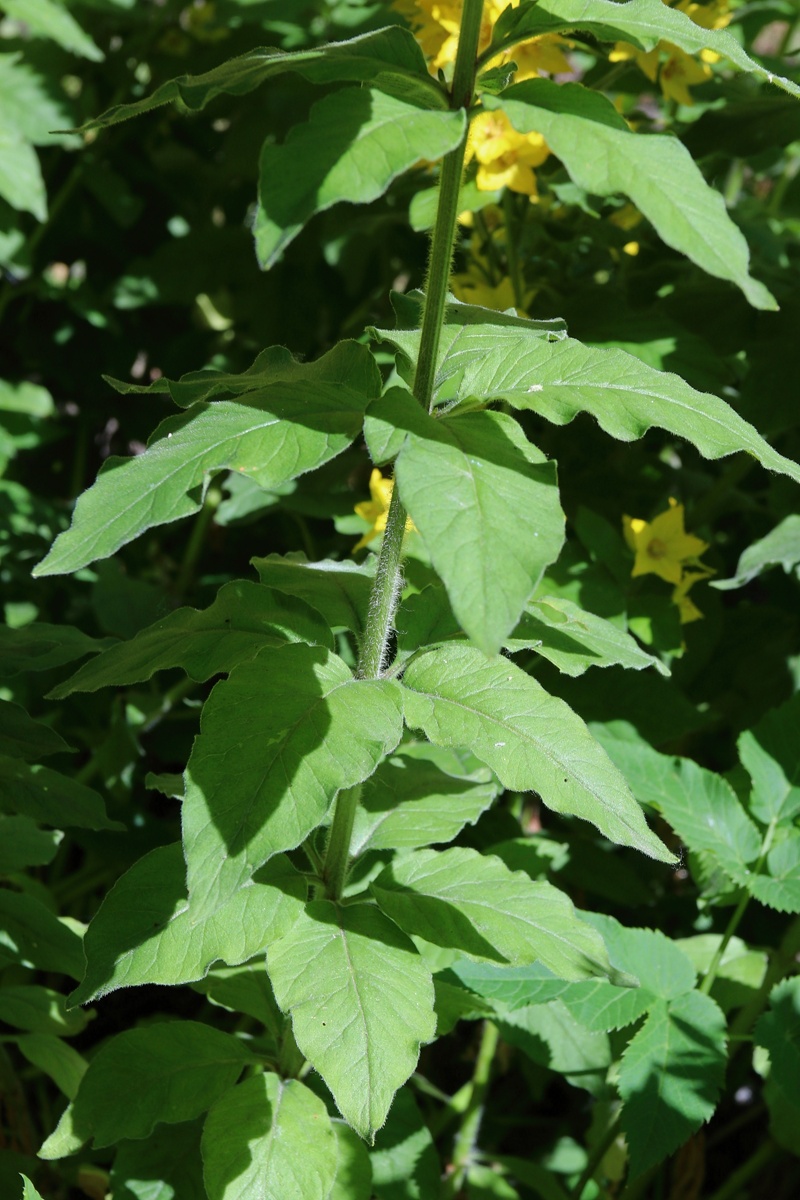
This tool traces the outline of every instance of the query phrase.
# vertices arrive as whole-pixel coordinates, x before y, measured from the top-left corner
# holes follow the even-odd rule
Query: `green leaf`
[[[0,816],[0,874],[9,874],[24,870],[29,867],[49,864],[57,853],[63,834],[56,830],[48,831],[40,830],[34,821],[22,816]]]
[[[718,1006],[708,997],[693,991],[669,1001],[661,999],[656,1002],[640,1030],[633,1038],[622,1057],[618,1087],[624,1102],[621,1121],[629,1145],[631,1178],[639,1175],[674,1151],[712,1115],[723,1083],[726,1064],[726,1022]]]
[[[254,1017],[277,1040],[282,1034],[285,1021],[277,1006],[266,971],[263,958],[259,955],[255,960],[239,966],[212,968],[203,979],[194,983],[193,989],[207,996],[215,1003],[232,1011]]]
[[[230,1035],[193,1021],[180,1019],[128,1030],[106,1042],[92,1059],[68,1112],[74,1136],[84,1142],[93,1137],[96,1148],[112,1145],[123,1138],[147,1138],[157,1123],[177,1124],[195,1118],[235,1084],[244,1066],[254,1061],[245,1043]],[[46,1159],[61,1157],[58,1130],[44,1144],[39,1155]]]
[[[328,1200],[334,1182],[338,1158],[337,1141],[323,1101],[296,1079],[283,1080],[273,1073],[264,1073],[244,1081],[221,1096],[210,1110],[203,1129],[202,1146],[205,1186],[209,1200],[243,1200],[256,1194],[260,1200]]]
[[[323,84],[344,81],[366,82],[387,92],[439,109],[447,108],[447,99],[442,89],[430,76],[419,46],[409,31],[396,26],[371,32],[343,42],[291,53],[271,48],[256,48],[199,76],[183,75],[164,84],[142,101],[113,107],[83,126],[82,130],[106,127],[179,99],[190,110],[197,111],[217,95],[226,94],[244,95],[272,76],[289,71],[296,72],[312,82]]]
[[[505,787],[515,791],[535,790],[550,808],[590,820],[610,840],[634,847],[664,862],[674,862],[672,855],[648,827],[623,778],[580,719],[564,702],[547,694],[537,681],[503,658],[488,660],[473,647],[453,645],[424,653],[410,663],[403,678],[403,700],[407,721],[412,727],[421,728],[435,745],[467,746],[494,770]]]
[[[107,818],[102,799],[96,792],[75,780],[43,766],[28,764],[19,759],[0,756],[0,810],[8,812],[20,811],[26,816],[53,826],[66,827],[79,827],[97,830],[122,831],[126,826]]]
[[[370,1153],[374,1191],[379,1200],[434,1200],[439,1196],[441,1167],[431,1134],[419,1110],[410,1087],[403,1087],[396,1095],[385,1125],[376,1134],[374,1146]]]
[[[187,769],[183,824],[190,902],[196,920],[208,916],[273,855],[299,845],[321,822],[339,790],[363,782],[401,739],[402,723],[399,686],[393,681],[356,680],[342,659],[322,648],[290,643],[278,649],[268,647],[255,658],[236,667],[227,680],[217,684],[203,710],[200,736],[196,738]]]
[[[440,583],[428,584],[421,592],[411,594],[400,603],[395,620],[397,643],[397,660],[403,662],[417,649],[464,636],[451,609],[446,590]]]
[[[407,936],[376,909],[363,903],[341,907],[325,901],[314,901],[288,933],[268,948],[267,967],[280,1008],[291,1013],[294,1036],[303,1054],[325,1080],[343,1116],[360,1135],[371,1140],[386,1119],[394,1094],[416,1067],[420,1044],[431,1040],[435,1032],[434,991],[430,973]]]
[[[13,129],[0,128],[0,197],[16,210],[32,213],[39,222],[45,222],[47,215],[47,199],[38,156],[34,148]]]
[[[402,100],[374,88],[346,88],[327,95],[312,108],[308,121],[294,125],[284,144],[265,143],[261,153],[259,171],[259,202],[254,225],[256,253],[263,268],[272,267],[311,216],[341,201],[364,204],[381,197],[395,178],[423,159],[437,160],[458,146],[465,134],[466,118],[463,110],[443,111]]]
[[[85,936],[86,973],[70,999],[72,1004],[84,1004],[117,989],[144,984],[174,985],[202,979],[216,960],[235,966],[263,952],[270,941],[286,932],[300,913],[307,891],[305,880],[282,855],[275,858],[207,917],[197,917],[186,899],[185,869],[180,843],[153,849],[129,869],[107,893]]]
[[[487,109],[501,108],[519,133],[540,132],[577,185],[596,195],[625,194],[650,221],[664,242],[687,256],[708,273],[736,284],[755,308],[774,310],[778,306],[766,287],[749,275],[749,252],[744,236],[729,216],[722,196],[708,185],[688,151],[678,139],[665,135],[643,136],[632,131],[607,98],[578,84],[557,84],[549,80],[533,79],[513,86],[498,97],[484,96],[483,101]]]
[[[692,990],[696,981],[695,969],[690,959],[672,940],[657,930],[625,927],[613,918],[602,914],[588,913],[585,917],[603,936],[612,964],[617,968],[641,979],[651,994],[666,1000],[676,998]]]
[[[82,976],[84,962],[81,940],[76,933],[33,896],[0,888],[0,965],[15,963],[31,968],[62,973],[78,980]]]
[[[21,1177],[23,1181],[23,1191],[22,1200],[43,1200],[40,1194],[33,1185],[28,1177],[23,1174]]]
[[[6,16],[21,21],[33,35],[50,39],[66,50],[96,62],[103,61],[104,55],[67,9],[55,0],[4,0],[3,6]]]
[[[559,1000],[513,1011],[498,1010],[498,1024],[503,1040],[518,1047],[534,1062],[564,1077],[574,1086],[583,1088],[598,1098],[607,1096],[610,1090],[606,1079],[612,1060],[609,1038],[605,1033],[590,1032],[581,1026]]]
[[[35,985],[9,984],[0,989],[0,1020],[16,1028],[35,1033],[51,1034],[64,1037],[77,1035],[86,1027],[89,1017],[82,1012],[74,1009],[68,1010],[66,1006],[66,998],[52,989]]]
[[[69,625],[57,625],[35,622],[17,630],[5,625],[0,625],[0,670],[5,677],[10,678],[33,671],[48,670],[79,659],[115,644],[115,638],[96,639]]]
[[[770,1055],[770,1078],[783,1092],[789,1102],[795,1106],[800,1106],[800,977],[782,980],[770,993],[768,1009],[759,1019],[754,1032],[755,1044],[766,1048]]]
[[[503,14],[493,30],[493,44],[522,41],[545,34],[575,29],[591,33],[601,41],[628,41],[645,50],[652,50],[661,39],[692,54],[708,49],[728,59],[743,70],[771,83],[796,96],[800,96],[800,88],[792,81],[775,75],[748,56],[737,39],[728,31],[707,29],[697,24],[681,10],[662,6],[662,0],[630,0],[624,3],[612,0],[538,0],[537,4],[524,4]]]
[[[23,1035],[17,1039],[17,1047],[27,1060],[52,1079],[67,1098],[72,1100],[76,1095],[80,1082],[88,1067],[86,1060],[70,1045],[57,1036],[37,1033]]]
[[[552,663],[562,672],[573,677],[580,676],[591,666],[606,667],[616,665],[638,670],[653,666],[664,676],[671,672],[659,659],[643,651],[633,637],[610,622],[584,609],[566,598],[544,595],[530,602],[513,632],[505,642],[505,648],[513,653],[521,649],[532,649]]]
[[[351,842],[351,855],[355,857],[369,850],[394,849],[416,849],[427,845],[452,841],[465,826],[474,824],[497,796],[500,787],[485,767],[483,781],[446,775],[431,759],[421,758],[416,760],[405,755],[402,746],[397,755],[383,762],[365,785],[356,815]]]
[[[343,1120],[335,1119],[331,1122],[337,1145],[336,1175],[326,1200],[369,1200],[372,1196],[372,1172],[369,1154],[364,1144],[355,1132]]]
[[[513,324],[495,323],[485,314],[482,324],[469,324],[455,305],[447,308],[434,390],[437,403],[475,399],[485,402],[503,400],[517,408],[532,411],[560,426],[568,423],[581,411],[589,412],[609,435],[625,442],[640,438],[652,427],[662,428],[691,442],[705,457],[714,459],[745,449],[766,467],[800,480],[800,466],[780,455],[726,403],[714,395],[698,392],[676,375],[655,370],[620,349],[595,349],[570,339]],[[420,338],[419,330],[378,331],[379,336],[397,346],[408,360],[415,360]]]
[[[150,679],[155,672],[181,666],[193,680],[202,681],[220,673],[226,673],[239,663],[255,656],[262,648],[297,641],[321,645],[333,650],[333,638],[327,625],[320,615],[299,599],[288,600],[267,588],[251,581],[238,580],[223,585],[212,605],[204,610],[182,608],[138,633],[131,641],[118,644],[85,664],[77,673],[50,693],[50,698],[60,699],[76,691],[94,691],[107,686],[122,686]]]
[[[733,577],[712,582],[712,586],[720,590],[727,590],[743,586],[775,565],[781,565],[787,574],[791,574],[800,562],[800,515],[790,514],[764,537],[751,544],[742,554]]]
[[[381,908],[403,929],[439,946],[451,948],[478,958],[524,965],[539,960],[560,978],[583,979],[609,975],[612,971],[601,936],[577,918],[569,897],[546,882],[533,882],[523,871],[511,872],[498,858],[469,849],[455,848],[446,851],[422,850],[397,858],[369,885]]]
[[[785,832],[784,838],[769,850],[766,860],[766,869],[769,874],[750,874],[744,881],[749,891],[764,904],[783,912],[800,913],[800,830],[794,828]]]
[[[503,413],[484,411],[457,415],[438,421],[423,414],[412,397],[407,399],[418,408],[409,424],[405,442],[394,467],[402,499],[430,553],[433,566],[445,584],[453,611],[466,633],[488,654],[497,653],[548,566],[557,558],[564,540],[564,517],[559,503],[555,465],[529,443],[517,422]],[[391,416],[404,421],[399,404]]]
[[[309,562],[301,552],[285,556],[275,554],[251,560],[262,582],[275,590],[304,601],[320,612],[331,627],[339,627],[351,630],[359,635],[363,632],[374,576],[374,565],[328,560]]]
[[[4,699],[0,701],[0,753],[34,762],[41,757],[63,752],[69,752],[73,749],[51,728],[35,720],[19,705]]]
[[[145,452],[129,459],[108,458],[94,485],[78,499],[70,529],[61,534],[45,559],[34,570],[34,575],[64,574],[111,554],[149,528],[198,512],[211,477],[222,469],[243,471],[266,488],[275,487],[328,461],[343,451],[361,430],[364,409],[380,388],[380,376],[373,360],[366,391],[342,383],[341,374],[350,362],[358,379],[369,351],[354,342],[343,342],[326,356],[329,379],[324,383],[318,363],[310,381],[279,382],[234,400],[194,404],[186,413],[168,418],[158,426]]]
[[[201,1122],[195,1121],[183,1125],[157,1128],[149,1138],[132,1142],[123,1142],[116,1151],[110,1177],[110,1187],[115,1200],[207,1200],[202,1178],[202,1165],[200,1153]]]
[[[789,822],[800,812],[800,745],[797,734],[800,717],[800,696],[796,695],[779,708],[769,710],[753,729],[741,734],[737,742],[740,758],[754,783],[749,807],[754,816],[766,824],[772,821]]]
[[[19,51],[9,54],[0,54],[0,102],[6,126],[15,131],[26,141],[34,145],[46,145],[57,143],[70,145],[79,144],[75,138],[49,132],[58,127],[63,127],[72,120],[65,96],[52,93],[49,76],[21,58]],[[0,383],[0,410],[7,410],[6,401],[9,392],[16,392],[24,407],[12,407],[11,411],[26,412],[33,416],[46,417],[54,415],[55,409],[50,393],[44,388],[26,381],[16,386]]]

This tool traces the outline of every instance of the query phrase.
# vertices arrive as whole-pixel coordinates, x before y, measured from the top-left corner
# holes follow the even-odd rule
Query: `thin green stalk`
[[[743,1187],[759,1174],[776,1153],[777,1146],[771,1139],[767,1139],[762,1144],[745,1163],[728,1177],[723,1185],[711,1196],[709,1200],[732,1200],[739,1196]],[[759,1190],[758,1194],[763,1195],[767,1193],[763,1190]]]
[[[617,1109],[612,1115],[602,1136],[589,1156],[586,1166],[577,1183],[570,1193],[573,1200],[580,1200],[585,1190],[619,1133],[619,1110]]]
[[[757,992],[740,1011],[730,1027],[730,1039],[738,1039],[750,1031],[768,1002],[769,996],[774,986],[780,982],[800,951],[800,915],[789,926],[779,947],[772,957],[760,987]],[[745,1043],[739,1042],[736,1048],[740,1045]]]
[[[202,508],[194,523],[180,567],[175,587],[176,594],[182,598],[188,590],[193,579],[196,567],[203,548],[208,530],[223,496],[221,488],[212,483],[208,488]]]
[[[326,897],[337,902],[341,898],[350,858],[350,847],[355,816],[361,796],[362,784],[351,787],[338,793],[326,851],[323,873]]]
[[[468,1169],[474,1158],[488,1090],[493,1062],[499,1039],[499,1031],[491,1021],[485,1021],[480,1045],[471,1082],[471,1094],[455,1139],[450,1173],[445,1183],[443,1194],[446,1198],[456,1196],[462,1189]]]

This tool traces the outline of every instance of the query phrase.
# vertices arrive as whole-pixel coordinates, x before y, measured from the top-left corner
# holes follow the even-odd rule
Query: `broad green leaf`
[[[75,780],[44,766],[27,764],[20,759],[0,756],[0,811],[16,812],[46,824],[62,827],[79,827],[97,830],[121,831],[125,828],[121,823],[111,820],[106,816],[102,799],[96,792]]]
[[[53,0],[4,0],[3,6],[6,16],[21,21],[33,35],[53,40],[65,50],[97,62],[101,61],[105,58],[102,52],[85,32],[64,5]]]
[[[677,138],[664,135],[643,136],[632,132],[609,99],[578,84],[557,84],[549,80],[535,79],[513,86],[498,97],[485,96],[482,101],[487,109],[501,109],[520,133],[540,132],[577,185],[596,195],[625,194],[651,222],[662,239],[712,275],[735,283],[755,308],[771,310],[778,306],[766,287],[749,275],[749,252],[744,236],[729,216],[722,196],[708,185],[688,151]]]
[[[698,392],[676,375],[655,370],[620,349],[595,349],[573,340],[515,325],[495,324],[487,317],[482,324],[470,324],[453,305],[447,308],[436,378],[436,402],[503,400],[517,408],[532,411],[560,426],[568,423],[581,411],[589,412],[609,435],[625,442],[640,438],[652,427],[662,428],[691,442],[705,457],[713,459],[744,450],[767,467],[800,481],[800,466],[779,454],[727,404],[714,395]],[[419,330],[378,331],[379,336],[397,346],[408,361],[416,358],[419,342]]]
[[[264,143],[259,165],[259,202],[254,225],[255,249],[262,268],[274,265],[311,216],[341,201],[366,204],[382,196],[394,179],[423,159],[437,160],[457,147],[465,135],[466,117],[463,110],[443,111],[403,100],[375,88],[346,88],[327,95],[312,108],[308,121],[294,126],[283,144]]]
[[[331,1123],[336,1141],[337,1154],[335,1178],[326,1200],[369,1200],[372,1196],[372,1172],[369,1154],[364,1143],[350,1126],[340,1119],[333,1119]]]
[[[203,979],[194,983],[193,989],[206,995],[215,1003],[235,1012],[253,1016],[276,1040],[282,1035],[284,1019],[277,1006],[265,968],[263,957],[259,954],[255,960],[238,967],[213,967]]]
[[[351,842],[351,855],[356,856],[370,850],[393,849],[415,849],[433,844],[450,842],[467,825],[473,825],[498,795],[499,786],[485,769],[485,780],[480,782],[465,778],[460,779],[444,773],[432,761],[422,758],[416,760],[402,753],[402,746],[397,755],[383,762],[365,785],[357,812]]]
[[[343,1116],[361,1136],[371,1140],[385,1120],[395,1093],[416,1067],[420,1045],[432,1039],[435,1033],[434,990],[430,973],[407,936],[375,908],[361,903],[343,907],[325,901],[314,901],[288,933],[268,948],[267,967],[280,1007],[291,1014],[294,1035],[300,1049],[327,1084]]]
[[[71,1100],[76,1096],[80,1082],[88,1067],[86,1060],[70,1045],[61,1038],[50,1034],[37,1034],[25,1034],[16,1040],[18,1048],[27,1060],[51,1078],[66,1097]]]
[[[94,639],[73,626],[34,622],[17,630],[5,625],[0,625],[0,671],[7,679],[32,671],[47,670],[75,661],[91,653],[96,653],[114,644],[115,638]]]
[[[255,658],[236,667],[227,680],[217,684],[205,706],[186,773],[187,786],[183,809],[183,838],[187,864],[190,903],[196,920],[209,916],[273,855],[298,845],[321,823],[338,790],[363,782],[398,744],[402,730],[400,690],[394,681],[357,680],[342,660],[323,648],[296,643],[262,650]]]
[[[41,757],[45,757],[55,753],[68,752],[72,749],[54,730],[30,717],[23,707],[8,700],[0,700],[0,753],[34,762]]]
[[[6,984],[0,991],[0,1020],[13,1027],[33,1033],[50,1034],[65,1037],[75,1036],[85,1028],[89,1018],[87,1014],[75,1009],[67,1010],[66,998],[54,990],[37,985],[17,984]]]
[[[47,216],[47,196],[38,156],[34,149],[15,129],[0,128],[0,197],[16,210],[32,213],[38,221],[44,222]]]
[[[361,430],[364,409],[380,388],[378,368],[373,362],[367,391],[344,385],[339,376],[349,361],[358,375],[369,352],[354,342],[344,342],[326,356],[330,377],[325,383],[318,368],[312,383],[299,380],[274,384],[236,399],[194,404],[186,413],[168,418],[158,426],[145,452],[129,459],[108,458],[93,486],[78,499],[70,528],[59,536],[47,557],[34,570],[34,575],[66,573],[109,555],[147,529],[198,512],[212,475],[223,469],[242,471],[267,488],[277,486],[332,459],[349,445]]]
[[[637,670],[653,666],[664,676],[671,672],[659,659],[645,652],[630,635],[608,621],[584,609],[566,598],[544,595],[530,602],[517,625],[505,643],[505,648],[513,653],[521,649],[533,649],[564,673],[573,677],[581,675],[591,666],[603,667],[617,665]]]
[[[792,81],[773,74],[746,54],[738,40],[728,31],[702,28],[681,10],[663,5],[662,0],[628,0],[622,4],[617,0],[538,0],[535,4],[526,2],[514,9],[507,9],[493,30],[493,45],[512,44],[545,34],[573,30],[588,31],[601,41],[628,41],[645,50],[652,50],[662,39],[694,55],[706,49],[727,58],[741,69],[778,86],[793,95],[800,96],[800,88]]]
[[[432,563],[445,585],[454,614],[469,637],[488,654],[496,653],[512,630],[547,566],[556,560],[564,540],[564,518],[559,501],[555,465],[529,443],[517,422],[501,412],[477,411],[437,421],[418,411],[395,465],[395,475],[402,499],[430,552]],[[404,419],[398,405],[395,416]]]
[[[221,1096],[210,1110],[203,1129],[202,1150],[205,1187],[209,1200],[246,1200],[257,1195],[260,1200],[328,1200],[335,1177],[338,1155],[336,1138],[323,1101],[295,1078],[283,1080],[274,1073],[264,1073],[244,1081]]]
[[[122,1142],[116,1152],[110,1174],[110,1186],[114,1200],[207,1200],[202,1178],[202,1164],[200,1152],[201,1121],[195,1121],[176,1126],[159,1127],[146,1139]]]
[[[754,1037],[756,1045],[765,1047],[770,1053],[770,1078],[784,1093],[791,1104],[800,1107],[800,976],[781,981],[770,993],[768,1010],[761,1016],[755,1028]]]
[[[753,782],[753,789],[749,804],[750,811],[767,825],[770,821],[788,822],[800,812],[800,740],[797,735],[800,724],[800,696],[796,695],[779,708],[769,710],[753,729],[740,735],[737,743],[740,757]]]
[[[749,891],[764,904],[783,912],[800,913],[800,830],[795,828],[786,831],[783,839],[769,850],[766,860],[766,873],[750,874],[744,881]]]
[[[52,861],[58,850],[63,834],[56,830],[47,831],[39,829],[36,823],[27,817],[19,816],[0,816],[0,874],[9,874],[24,870],[29,867],[46,865]]]
[[[708,997],[694,990],[669,1001],[659,998],[622,1056],[618,1086],[624,1102],[621,1121],[629,1145],[631,1178],[639,1175],[674,1151],[712,1115],[722,1086],[726,1064],[726,1022],[718,1006]]]
[[[307,891],[305,881],[283,855],[275,858],[210,915],[196,918],[186,898],[185,868],[180,843],[154,849],[132,866],[106,895],[85,936],[84,946],[87,962],[85,975],[70,999],[72,1004],[84,1004],[121,987],[151,984],[175,985],[202,979],[214,961],[235,965],[262,953],[271,940],[287,931],[300,913]]]
[[[478,958],[523,965],[538,960],[560,978],[583,979],[612,974],[602,937],[578,919],[568,897],[547,882],[535,882],[522,872],[511,872],[498,858],[465,848],[454,848],[446,851],[422,850],[397,858],[369,885],[381,908],[403,929],[437,945],[454,949]]]
[[[423,653],[409,664],[403,679],[403,701],[408,724],[423,729],[434,745],[467,746],[494,770],[505,787],[515,791],[536,791],[550,808],[590,820],[610,840],[639,849],[660,861],[673,862],[673,856],[648,828],[641,811],[621,775],[578,717],[564,702],[547,694],[538,682],[504,658],[487,659],[475,647],[452,645]]]
[[[583,1088],[598,1098],[608,1096],[610,1090],[607,1080],[608,1071],[613,1058],[607,1033],[590,1032],[579,1024],[559,999],[547,1003],[514,1011],[498,1010],[497,1019],[502,1039],[519,1048],[536,1063],[564,1077],[574,1086]]]
[[[378,1131],[370,1157],[372,1165],[373,1188],[378,1200],[432,1200],[439,1196],[441,1167],[431,1134],[416,1104],[412,1090],[407,1085],[396,1094],[385,1125]]]
[[[75,932],[55,916],[52,911],[31,895],[0,889],[0,966],[15,963],[31,968],[61,973],[78,980],[82,975],[84,961],[81,940]]]
[[[451,969],[463,986],[476,995],[482,997],[500,1010],[511,1010],[549,1002],[570,993],[574,985],[569,981],[557,978],[540,963],[519,967],[499,966],[493,963],[465,960],[456,961]]]
[[[112,1145],[122,1138],[146,1138],[158,1123],[177,1124],[197,1117],[235,1084],[244,1067],[254,1061],[244,1042],[230,1035],[191,1020],[167,1021],[125,1031],[105,1043],[91,1061],[68,1113],[74,1137],[84,1142],[93,1137],[96,1148]],[[51,1152],[60,1148],[57,1130],[39,1151],[44,1159],[62,1156]]]
[[[432,108],[444,109],[448,105],[445,93],[430,76],[419,46],[409,31],[394,26],[365,34],[343,42],[291,53],[271,48],[256,48],[199,76],[183,75],[164,84],[143,100],[113,107],[83,126],[83,130],[106,127],[177,100],[195,112],[216,96],[226,94],[244,95],[272,76],[289,71],[296,72],[312,82],[323,84],[343,81],[366,82],[389,93],[415,100]]]
[[[785,518],[766,536],[753,543],[741,554],[734,577],[715,581],[711,585],[720,590],[726,590],[743,586],[775,565],[781,565],[786,573],[792,573],[800,562],[800,515],[791,514]]]
[[[252,581],[238,580],[223,585],[211,606],[204,610],[182,608],[138,633],[132,640],[116,645],[85,664],[77,673],[50,693],[51,698],[60,699],[76,691],[95,691],[104,686],[122,686],[146,680],[158,671],[181,666],[193,680],[202,681],[220,673],[226,673],[239,663],[253,657],[262,648],[297,641],[321,645],[333,650],[333,640],[328,627],[320,615],[298,598],[288,599]]]
[[[330,626],[349,629],[360,635],[363,629],[374,578],[374,566],[368,563],[362,565],[346,561],[322,560],[310,563],[302,553],[283,556],[275,554],[251,560],[262,582],[277,591],[304,601],[321,613]]]

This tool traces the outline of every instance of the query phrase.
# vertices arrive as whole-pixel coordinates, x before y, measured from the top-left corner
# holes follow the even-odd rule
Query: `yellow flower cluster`
[[[528,195],[534,201],[537,197],[536,179],[532,168],[544,162],[550,152],[544,138],[538,133],[519,134],[513,127],[503,111],[480,112],[471,123],[466,158],[467,163],[474,157],[478,164],[476,183],[479,190],[492,191],[507,187],[513,191]]]
[[[644,52],[627,43],[617,43],[609,57],[611,61],[625,61],[633,59],[652,82],[658,81],[664,96],[683,105],[694,104],[688,86],[706,83],[712,76],[711,65],[719,60],[719,55],[709,50],[700,51],[700,62],[672,43],[661,41],[652,51]],[[707,4],[697,3],[692,0],[681,0],[673,6],[689,16],[695,24],[707,29],[722,29],[731,21],[728,0],[712,0]],[[672,0],[662,0],[666,4],[670,4]],[[665,54],[667,59],[662,63],[662,58]]]
[[[392,479],[383,477],[380,469],[374,468],[371,473],[369,484],[371,499],[356,505],[354,511],[358,516],[371,523],[371,528],[367,531],[353,548],[352,554],[366,546],[377,537],[385,532],[394,483]],[[406,533],[416,528],[409,517],[405,524]]]
[[[684,527],[684,507],[671,497],[668,510],[658,515],[650,523],[640,518],[623,517],[623,529],[626,542],[635,555],[632,577],[653,573],[674,585],[672,600],[679,608],[681,622],[686,623],[700,619],[703,615],[689,596],[689,591],[698,581],[709,578],[715,572],[700,561],[699,557],[709,545],[696,536],[686,533]]]

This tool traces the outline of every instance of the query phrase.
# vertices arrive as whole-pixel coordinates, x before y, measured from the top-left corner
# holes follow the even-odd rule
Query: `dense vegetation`
[[[600,1200],[789,1200],[800,1191],[800,538],[796,346],[800,317],[800,9],[796,0],[400,0],[393,6],[361,0],[5,0],[0,15],[0,376],[0,559],[5,599],[0,638],[0,1193],[4,1200]]]

